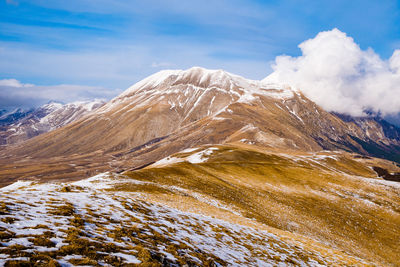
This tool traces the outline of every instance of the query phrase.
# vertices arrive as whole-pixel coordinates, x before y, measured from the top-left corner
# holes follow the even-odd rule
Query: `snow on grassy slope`
[[[193,164],[202,163],[207,161],[209,156],[215,151],[219,150],[218,149],[217,147],[209,147],[211,148],[202,149],[202,150],[185,157],[179,157],[169,156],[156,162],[151,165],[151,167],[155,167],[159,166],[159,167],[172,164],[186,161],[191,163]],[[193,149],[187,149],[180,152],[181,153],[191,153],[195,151],[200,149],[201,148],[197,148]]]
[[[179,266],[187,264],[191,266],[292,266],[312,266],[340,264],[340,259],[336,257],[324,257],[317,251],[306,251],[299,245],[289,244],[278,236],[269,232],[239,225],[206,216],[185,212],[137,199],[135,194],[119,191],[108,191],[109,186],[130,181],[120,176],[115,179],[112,174],[107,173],[81,181],[67,184],[55,183],[33,183],[19,182],[0,190],[0,265],[41,263],[48,266],[98,265],[109,266],[119,266],[125,264],[150,264],[170,266]]]

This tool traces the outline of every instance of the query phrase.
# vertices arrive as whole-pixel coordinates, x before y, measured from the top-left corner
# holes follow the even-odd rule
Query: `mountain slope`
[[[90,112],[96,109],[104,104],[104,102],[100,100],[94,100],[96,101],[76,102],[67,104],[53,103],[46,104],[36,109],[25,112],[1,128],[0,135],[0,145],[16,144],[41,134],[48,132],[66,125],[81,118]],[[10,114],[6,117],[9,118]]]
[[[124,173],[139,182],[133,185],[120,186],[116,189],[153,194],[152,200],[177,207],[185,206],[193,210],[202,211],[201,205],[194,200],[202,201],[225,211],[220,217],[226,218],[235,213],[275,228],[307,236],[352,255],[373,261],[378,264],[399,265],[398,253],[400,249],[397,245],[400,234],[399,184],[378,179],[371,167],[377,164],[388,164],[385,168],[400,170],[389,162],[385,163],[357,157],[357,155],[344,152],[323,152],[315,153],[293,152],[269,152],[251,145],[236,144],[238,145],[208,146],[185,150],[166,158],[140,170]]]
[[[198,68],[194,68],[187,71],[179,71],[179,75],[161,72],[148,78],[129,89],[120,96],[109,102],[90,117],[73,125],[68,131],[58,132],[51,139],[61,146],[56,148],[57,152],[60,147],[63,153],[69,153],[71,144],[82,143],[77,152],[84,152],[95,151],[99,149],[112,151],[116,151],[131,148],[147,142],[153,139],[167,135],[179,129],[204,118],[213,116],[222,111],[231,104],[249,98],[249,93],[246,88],[253,87],[257,90],[257,86],[242,78],[238,78],[222,71],[209,71]],[[271,90],[270,94],[285,97],[286,93],[293,94],[289,92],[281,92],[277,90]],[[44,150],[38,149],[46,154],[53,153],[50,146]],[[94,142],[87,142],[86,133],[90,134]],[[25,150],[29,147],[25,144]],[[33,150],[38,151],[35,147]]]

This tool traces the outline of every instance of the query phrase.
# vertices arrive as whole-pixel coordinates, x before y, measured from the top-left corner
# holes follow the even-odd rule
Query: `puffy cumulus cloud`
[[[299,45],[302,55],[298,57],[293,57],[284,55],[276,57],[275,62],[272,66],[273,72],[263,81],[284,83],[300,90],[308,97],[327,110],[358,116],[365,115],[365,111],[371,111],[385,115],[400,113],[400,50],[396,50],[388,60],[384,60],[371,49],[363,50],[355,43],[353,39],[337,29],[321,32],[314,38],[305,41]]]
[[[92,100],[96,98],[105,99],[113,97],[122,91],[118,89],[112,90],[100,87],[76,85],[69,85],[39,86],[31,84],[24,84],[15,79],[4,79],[0,81],[0,108],[5,109],[20,107],[27,107],[25,108],[41,105],[50,101],[55,101],[67,103],[82,100]]]

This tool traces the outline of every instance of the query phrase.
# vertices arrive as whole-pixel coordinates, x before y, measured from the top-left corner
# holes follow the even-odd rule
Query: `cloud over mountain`
[[[364,115],[367,110],[380,113],[384,115],[394,114],[400,112],[400,50],[396,50],[388,60],[383,59],[370,48],[362,50],[354,40],[336,28],[335,29],[318,33],[316,37],[305,41],[298,46],[302,52],[302,56],[294,57],[284,55],[276,57],[275,62],[272,67],[274,71],[263,80],[273,82],[283,82],[301,90],[305,95],[329,111],[345,113],[355,116]]]
[[[105,88],[92,86],[73,85],[63,84],[51,86],[41,86],[30,84],[25,84],[15,79],[2,79],[0,82],[0,107],[3,108],[28,107],[38,106],[50,101],[57,101],[67,103],[80,100],[92,100],[96,98],[110,98],[115,96],[116,92]]]

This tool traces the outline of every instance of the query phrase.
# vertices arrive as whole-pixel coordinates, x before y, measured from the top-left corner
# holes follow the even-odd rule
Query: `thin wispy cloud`
[[[167,62],[153,62],[151,65],[152,68],[165,68],[172,67],[175,66],[171,63]]]
[[[18,4],[17,0],[6,0],[6,3],[10,5],[18,5]]]

